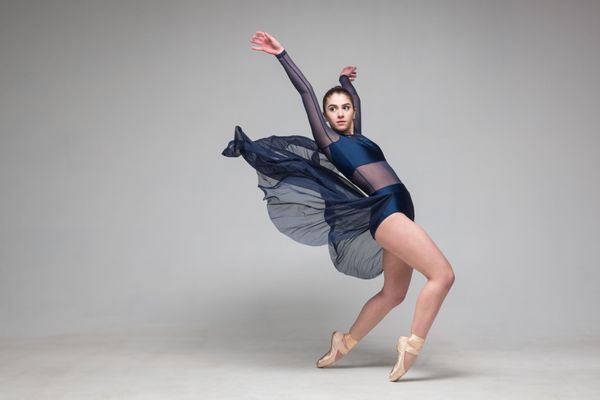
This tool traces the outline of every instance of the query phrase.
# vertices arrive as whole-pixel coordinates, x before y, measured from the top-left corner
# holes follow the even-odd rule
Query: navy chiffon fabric
[[[256,170],[258,177],[258,187],[263,191],[270,219],[279,231],[298,242],[313,246],[328,245],[330,257],[336,269],[347,275],[363,279],[372,279],[383,272],[382,259],[383,250],[374,238],[374,230],[384,217],[397,210],[395,203],[410,201],[410,195],[402,183],[385,188],[368,196],[342,175],[319,149],[315,141],[307,137],[298,135],[280,136],[273,135],[253,141],[236,125],[234,137],[221,154],[228,157],[242,157]]]

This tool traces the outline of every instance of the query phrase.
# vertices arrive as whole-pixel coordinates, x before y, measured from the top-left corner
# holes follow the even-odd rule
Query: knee
[[[450,265],[449,263],[441,275],[439,281],[446,290],[450,290],[450,289],[453,285],[455,281],[455,275],[453,270]]]
[[[399,292],[395,292],[383,291],[381,293],[387,305],[388,304],[392,308],[397,306],[403,302],[406,296],[406,293]]]
[[[454,272],[450,264],[446,262],[446,263],[439,265],[436,270],[437,272],[432,276],[427,278],[431,281],[434,282],[443,289],[448,290],[453,286],[455,279]]]

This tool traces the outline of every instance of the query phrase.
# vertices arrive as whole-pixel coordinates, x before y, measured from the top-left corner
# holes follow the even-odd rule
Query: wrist
[[[287,53],[285,49],[286,48],[282,48],[282,50],[276,54],[275,55],[277,58],[281,58],[282,57]]]

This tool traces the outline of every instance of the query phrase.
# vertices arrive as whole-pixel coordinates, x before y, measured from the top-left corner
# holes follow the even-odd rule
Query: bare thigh
[[[385,249],[383,249],[383,263],[384,285],[382,291],[386,297],[396,302],[401,302],[405,297],[408,290],[412,275],[413,268],[401,259]]]
[[[448,278],[453,277],[453,272],[450,264],[441,251],[425,231],[425,230],[402,213],[396,212],[384,219],[378,227],[375,233],[375,239],[381,246],[430,279]]]

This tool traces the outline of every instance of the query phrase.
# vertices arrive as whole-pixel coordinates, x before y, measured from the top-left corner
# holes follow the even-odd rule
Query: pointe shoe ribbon
[[[412,333],[410,337],[403,336],[399,337],[397,341],[398,359],[396,363],[392,369],[389,376],[390,381],[396,381],[402,377],[406,372],[404,365],[404,358],[406,352],[410,353],[416,356],[418,356],[423,346],[425,339],[418,336]]]
[[[330,350],[317,361],[317,367],[322,368],[331,365],[335,362],[340,359],[350,351],[358,342],[348,333],[345,334],[337,331],[333,331],[331,339],[331,346]]]

